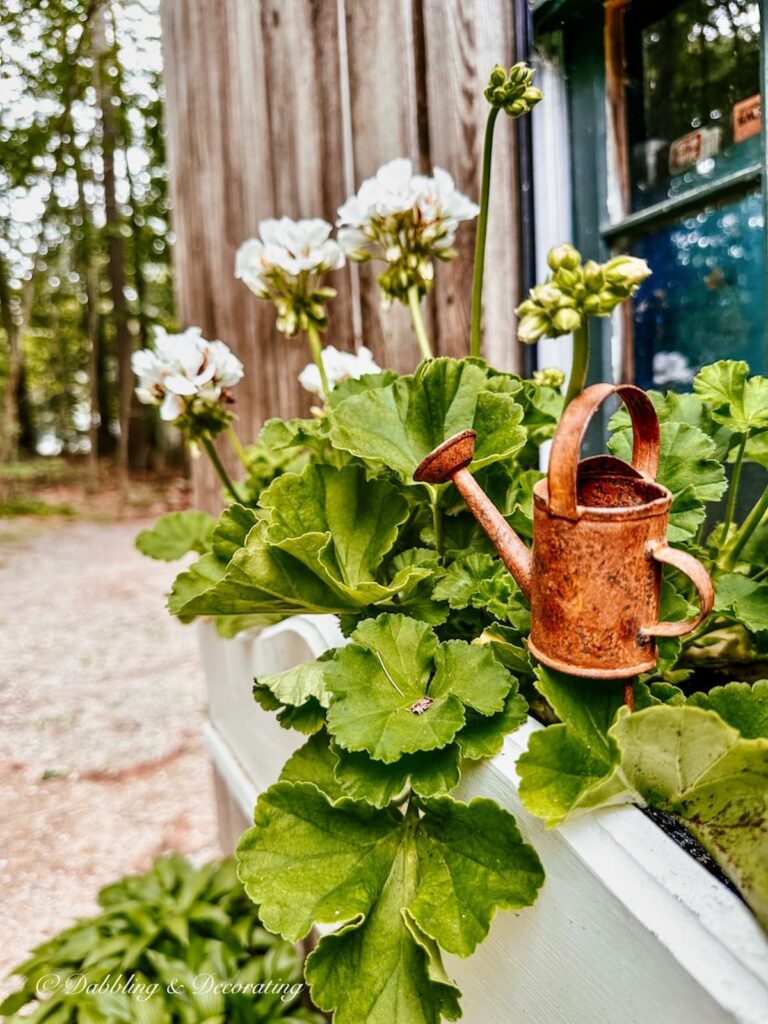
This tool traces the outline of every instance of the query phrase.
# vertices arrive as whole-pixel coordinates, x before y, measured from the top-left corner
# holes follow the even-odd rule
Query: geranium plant
[[[259,485],[238,484],[244,498],[214,518],[175,512],[138,539],[143,551],[164,558],[194,549],[202,556],[176,578],[168,606],[183,621],[214,615],[226,634],[266,618],[321,613],[339,616],[348,643],[310,663],[255,680],[254,699],[308,739],[256,805],[255,822],[239,843],[240,875],[268,928],[295,942],[320,924],[324,931],[305,968],[313,999],[340,1024],[403,1020],[428,1023],[460,1017],[459,994],[442,965],[441,950],[467,957],[484,937],[497,909],[521,909],[534,901],[545,876],[536,853],[522,838],[511,815],[488,798],[463,803],[451,795],[466,764],[496,755],[530,710],[544,723],[519,761],[520,793],[528,809],[551,824],[602,805],[629,802],[656,807],[683,821],[736,883],[761,921],[768,922],[768,876],[765,852],[768,757],[768,681],[762,680],[768,648],[768,488],[746,515],[738,515],[741,466],[749,460],[768,466],[768,380],[750,376],[746,364],[724,361],[699,371],[691,394],[651,394],[661,421],[660,481],[673,493],[669,539],[706,562],[718,594],[713,613],[689,637],[662,639],[659,666],[633,682],[635,712],[624,707],[622,681],[575,679],[536,665],[528,650],[529,606],[452,484],[417,483],[413,471],[431,450],[458,431],[472,427],[478,438],[471,472],[520,535],[531,538],[533,485],[542,477],[539,447],[553,436],[563,407],[585,387],[589,357],[589,318],[607,316],[651,272],[643,261],[620,255],[598,265],[565,244],[549,253],[550,276],[518,308],[520,341],[573,333],[575,360],[567,388],[560,370],[541,370],[528,380],[492,369],[479,357],[483,259],[494,123],[499,111],[523,117],[540,98],[526,66],[494,70],[486,93],[490,106],[479,211],[437,168],[432,179],[415,176],[408,160],[390,162],[339,209],[339,245],[350,258],[380,258],[382,300],[409,304],[424,360],[408,375],[357,363],[342,374],[328,373],[339,353],[322,353],[317,338],[331,293],[319,279],[340,259],[326,225],[312,230],[277,221],[238,254],[238,274],[260,295],[275,302],[284,334],[306,333],[318,369],[310,389],[325,399],[309,418],[267,421],[258,440]],[[465,359],[432,358],[419,303],[433,279],[434,261],[452,257],[454,233],[478,212],[471,354]],[[684,578],[670,571],[662,583],[662,618],[690,618],[692,595]],[[617,412],[611,423],[610,451],[626,458],[632,441],[627,416]],[[728,492],[723,521],[713,524],[711,510]],[[730,490],[723,463],[733,461]]]

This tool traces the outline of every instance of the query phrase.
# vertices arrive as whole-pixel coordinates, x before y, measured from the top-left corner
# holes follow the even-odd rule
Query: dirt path
[[[81,915],[93,912],[98,888],[124,874],[145,869],[157,854],[177,849],[199,863],[218,854],[212,781],[200,734],[205,694],[194,627],[182,627],[166,613],[163,600],[178,567],[144,559],[133,547],[133,538],[145,524],[135,520],[108,525],[80,522],[57,525],[0,521],[0,846],[0,889],[4,917],[0,950],[0,991],[8,990],[1,977],[24,958],[31,947]]]

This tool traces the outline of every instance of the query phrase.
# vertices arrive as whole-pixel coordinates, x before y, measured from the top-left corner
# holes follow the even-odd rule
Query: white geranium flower
[[[205,340],[199,327],[192,327],[180,334],[169,334],[161,328],[155,328],[154,349],[143,349],[132,354],[131,366],[139,381],[135,394],[142,403],[159,406],[161,419],[172,422],[187,414],[192,418],[207,415],[206,429],[215,428],[219,420],[221,426],[225,426],[229,415],[219,408],[221,402],[230,400],[227,391],[243,377],[243,365],[223,342]]]
[[[325,303],[336,293],[333,289],[320,287],[320,278],[326,272],[342,268],[345,263],[344,251],[338,242],[329,237],[333,226],[319,218],[294,221],[284,217],[262,221],[259,226],[259,237],[250,239],[241,245],[236,254],[235,276],[242,281],[260,298],[273,300],[278,310],[278,328],[290,337],[307,328],[310,323],[319,328],[326,325]]]
[[[415,286],[422,295],[429,289],[434,275],[433,259],[451,260],[456,254],[452,247],[460,222],[476,217],[480,208],[456,189],[450,173],[435,167],[432,177],[414,174],[411,161],[400,157],[381,167],[373,178],[365,180],[356,194],[350,197],[338,210],[338,239],[349,258],[359,261],[375,257],[389,264],[379,280],[385,302],[395,298],[407,303],[408,290]]]
[[[332,390],[341,380],[357,379],[366,374],[380,373],[381,369],[374,360],[371,351],[366,347],[362,347],[355,352],[340,351],[333,346],[327,346],[322,351],[322,360],[329,386]],[[319,368],[315,363],[310,363],[301,372],[298,379],[302,387],[310,393],[322,396],[323,391]]]

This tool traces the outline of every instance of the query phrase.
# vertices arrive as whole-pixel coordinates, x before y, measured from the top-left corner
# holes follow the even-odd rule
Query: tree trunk
[[[8,374],[3,395],[2,426],[0,433],[0,462],[8,462],[17,459],[19,446],[33,454],[35,442],[34,432],[27,395],[22,346],[22,335],[31,305],[33,279],[25,283],[22,295],[14,300],[14,294],[10,288],[8,266],[0,255],[0,322],[5,332],[8,355]]]
[[[115,114],[111,103],[112,95],[105,69],[111,59],[107,42],[107,22],[110,4],[106,3],[96,15],[94,26],[95,72],[95,84],[101,116],[103,177],[108,267],[113,320],[115,331],[118,377],[120,434],[117,451],[118,469],[124,476],[127,471],[128,461],[131,401],[133,384],[130,364],[132,345],[127,322],[127,306],[124,292],[125,284],[125,250],[121,230],[122,222],[117,205],[115,184],[114,155],[118,140]]]

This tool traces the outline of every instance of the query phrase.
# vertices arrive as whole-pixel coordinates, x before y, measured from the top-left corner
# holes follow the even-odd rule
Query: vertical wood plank
[[[337,210],[347,195],[343,158],[344,146],[339,59],[338,7],[333,0],[262,0],[262,16],[270,132],[270,151],[273,173],[275,216],[322,217],[334,225]],[[347,349],[354,348],[350,268],[329,275],[327,283],[339,292],[329,307],[329,325],[322,341]],[[303,342],[298,342],[304,366],[309,358]]]
[[[397,157],[410,157],[417,168],[429,166],[429,154],[423,151],[424,135],[419,126],[416,84],[416,59],[414,35],[414,0],[389,0],[385,3],[345,0],[346,17],[352,151],[356,187],[386,162]],[[372,349],[379,364],[403,372],[409,372],[419,362],[420,356],[408,309],[398,304],[386,311],[381,310],[376,278],[383,264],[370,263],[360,266],[362,341]],[[429,334],[434,335],[430,303],[425,310]]]
[[[338,95],[338,35],[334,5],[318,0],[164,0],[162,8],[170,169],[176,238],[175,259],[179,320],[182,325],[200,324],[206,336],[225,340],[245,363],[246,377],[236,390],[238,430],[245,442],[254,438],[265,417],[299,415],[307,411],[311,398],[299,388],[296,378],[310,357],[302,339],[287,341],[274,328],[274,310],[233,277],[237,246],[257,233],[259,220],[273,216],[323,216],[333,222],[336,208],[346,196],[342,160],[334,156],[342,147],[341,107]],[[348,271],[328,282],[339,288],[328,340],[347,348],[352,338],[351,294]],[[202,459],[194,471],[196,502],[209,509],[219,507],[220,485]],[[228,469],[239,472],[226,445],[219,445]]]
[[[426,78],[430,149],[433,163],[449,171],[461,191],[478,201],[481,179],[483,138],[488,106],[482,92],[494,63],[509,65],[513,51],[513,28],[510,4],[504,0],[422,0],[426,57]],[[512,124],[502,112],[496,123],[484,290],[484,357],[498,367],[513,370],[519,367],[519,346],[515,339],[516,322],[513,311],[519,302],[514,261],[514,241],[517,219],[517,195]],[[457,356],[468,355],[474,226],[464,225],[459,228],[457,239],[459,258],[452,264],[438,268],[435,290],[435,311],[440,352]]]

